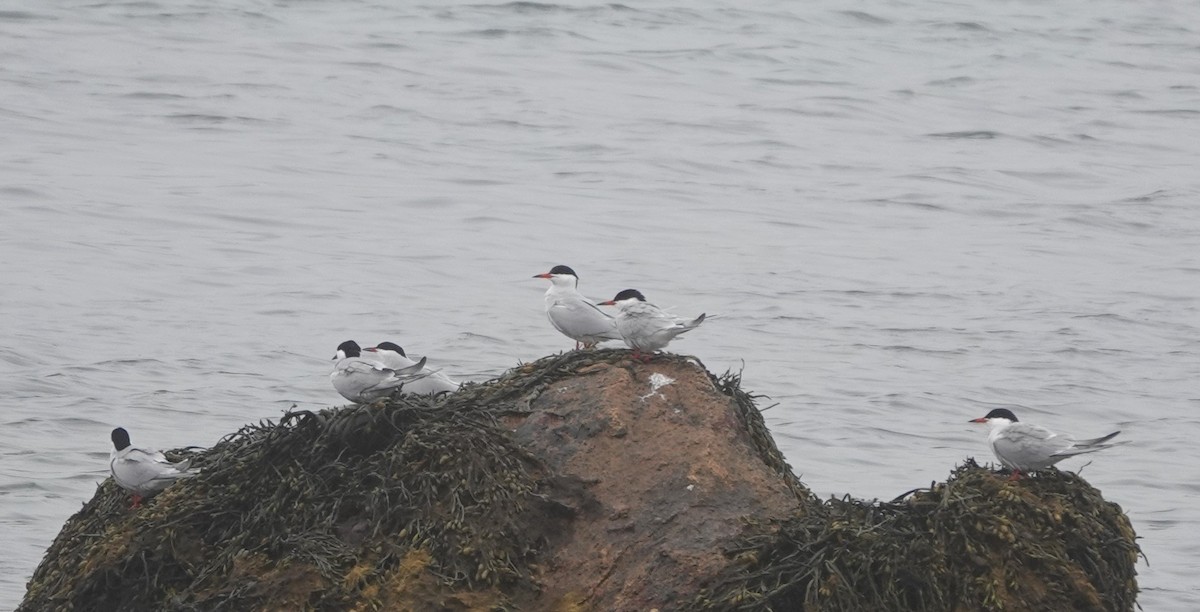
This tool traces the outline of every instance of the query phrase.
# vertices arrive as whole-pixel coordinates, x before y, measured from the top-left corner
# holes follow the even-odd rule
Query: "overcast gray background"
[[[0,12],[0,422],[0,607],[17,604],[26,580],[61,525],[106,477],[109,429],[120,424],[148,446],[209,445],[246,422],[343,403],[326,378],[338,342],[394,340],[450,374],[474,381],[571,346],[543,317],[540,272],[564,263],[580,272],[584,293],[603,300],[630,286],[683,316],[721,314],[671,346],[719,371],[744,368],[745,388],[764,395],[767,421],[797,474],[819,494],[886,498],[942,478],[964,457],[991,461],[983,428],[965,422],[1001,405],[1025,419],[1090,438],[1120,428],[1129,444],[1092,457],[1084,476],[1129,512],[1152,566],[1138,565],[1147,611],[1200,609],[1198,589],[1200,294],[1200,42],[1195,3],[1065,2],[685,2],[497,4],[221,0],[128,3],[10,0]]]

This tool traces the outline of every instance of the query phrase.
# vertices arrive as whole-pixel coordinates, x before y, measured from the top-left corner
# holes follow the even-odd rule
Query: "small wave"
[[[966,22],[937,22],[931,25],[938,28],[952,29],[962,31],[990,31],[990,29],[984,25],[977,22],[964,21]]]
[[[880,204],[916,208],[924,210],[940,211],[944,211],[948,210],[945,206],[924,202],[905,199],[883,198],[874,198],[863,201],[870,204]]]
[[[149,92],[140,91],[123,94],[120,97],[128,99],[147,100],[175,100],[188,99],[188,96],[183,95],[158,92]]]
[[[29,188],[12,186],[8,186],[6,187],[0,187],[0,196],[6,196],[20,198],[29,198],[44,199],[48,197],[46,194]]]
[[[226,116],[195,113],[181,113],[179,114],[171,114],[166,116],[169,120],[187,123],[210,123],[212,124],[228,122],[231,118]]]
[[[511,220],[495,216],[479,215],[481,216],[474,216],[463,219],[461,223],[468,224],[513,224]]]
[[[976,83],[976,79],[966,76],[959,76],[943,79],[938,79],[926,82],[926,85],[934,87],[953,87],[969,85]]]
[[[121,365],[119,366],[130,365],[157,364],[164,363],[154,358],[136,358],[134,359],[116,359],[97,362],[92,365],[99,366]]]
[[[1150,203],[1167,199],[1173,194],[1168,190],[1159,189],[1144,195],[1131,197],[1118,200],[1118,202],[1124,203],[1137,204]]]
[[[934,138],[949,139],[968,139],[973,140],[994,139],[1003,135],[1001,133],[987,130],[976,130],[972,131],[959,131],[927,134],[927,136]]]
[[[1121,230],[1135,230],[1140,231],[1153,230],[1158,227],[1151,223],[1141,221],[1117,219],[1108,214],[1076,214],[1062,217],[1062,221],[1088,227],[1105,228]]]
[[[538,13],[555,12],[571,10],[571,7],[549,3],[543,3],[524,1],[517,1],[504,4],[494,5],[474,5],[473,8],[481,8],[505,10],[520,13]]]
[[[844,87],[852,85],[847,81],[842,81],[824,80],[800,78],[762,77],[757,77],[753,80],[760,83],[787,85],[793,86],[834,87]]]
[[[466,36],[484,38],[503,38],[510,35],[521,35],[525,30],[511,30],[503,28],[486,28],[481,30],[468,30],[457,33]],[[533,30],[539,28],[529,28],[528,30]]]
[[[175,123],[210,126],[228,124],[251,125],[259,125],[280,124],[280,122],[255,117],[241,116],[231,116],[202,113],[174,113],[165,115],[166,119]]]
[[[1150,109],[1146,110],[1136,110],[1131,112],[1139,114],[1166,116],[1173,116],[1186,117],[1190,118],[1200,114],[1200,109]]]
[[[1124,99],[1131,99],[1142,100],[1146,98],[1139,92],[1131,90],[1118,90],[1109,92],[1108,95],[1112,97]]]
[[[891,20],[871,14],[866,12],[854,10],[848,10],[844,11],[839,11],[838,14],[848,17],[859,22],[874,25],[889,25],[893,23]]]
[[[1073,315],[1069,318],[1076,319],[1089,319],[1108,320],[1131,324],[1135,324],[1140,322],[1114,313],[1093,313],[1091,314],[1085,314]]]
[[[0,11],[0,21],[31,21],[35,20],[52,19],[49,17],[25,11]]]

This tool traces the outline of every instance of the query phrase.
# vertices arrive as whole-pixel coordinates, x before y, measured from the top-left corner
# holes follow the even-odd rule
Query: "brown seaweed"
[[[1076,474],[1051,469],[1017,482],[968,460],[956,468],[948,480],[886,504],[845,498],[828,500],[808,512],[777,525],[758,525],[757,534],[747,536],[743,545],[726,551],[737,562],[721,583],[698,596],[693,609],[757,611],[782,610],[874,610],[878,611],[973,610],[1133,610],[1137,591],[1135,565],[1140,551],[1130,522],[1118,505],[1104,500],[1098,491]]]

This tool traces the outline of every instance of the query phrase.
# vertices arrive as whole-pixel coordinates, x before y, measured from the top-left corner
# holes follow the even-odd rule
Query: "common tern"
[[[975,423],[987,423],[991,428],[988,441],[995,456],[1003,465],[1013,470],[1015,479],[1020,473],[1041,470],[1071,456],[1102,450],[1115,445],[1106,443],[1121,432],[1119,431],[1094,439],[1076,440],[1053,432],[1043,427],[1019,421],[1013,412],[1003,407],[990,411],[986,416],[968,421]]]
[[[563,265],[556,265],[549,272],[536,275],[532,278],[544,278],[551,281],[551,285],[545,294],[545,306],[547,317],[555,328],[563,334],[576,341],[576,348],[590,348],[606,340],[622,340],[613,317],[602,311],[578,291],[578,276],[570,267]]]
[[[353,402],[364,403],[390,395],[400,390],[402,386],[429,376],[431,372],[423,371],[426,360],[425,357],[411,366],[397,369],[388,367],[382,361],[361,356],[361,347],[351,339],[340,344],[334,357],[337,362],[330,375],[333,386],[342,396]]]
[[[111,437],[114,447],[110,455],[110,468],[112,476],[117,484],[133,494],[133,508],[139,507],[143,498],[148,497],[166,488],[178,479],[194,476],[199,470],[190,469],[190,459],[174,463],[168,460],[161,451],[150,451],[132,447],[129,434],[124,428],[119,427],[112,430]]]
[[[426,377],[415,380],[403,386],[401,393],[406,394],[422,395],[456,391],[461,385],[440,372],[432,372]],[[402,370],[416,365],[418,362],[408,358],[403,348],[393,342],[381,342],[377,346],[363,349],[386,366],[395,370]]]
[[[627,289],[620,292],[611,300],[600,302],[600,305],[614,305],[620,310],[616,318],[616,326],[626,344],[634,351],[635,357],[640,357],[642,353],[653,352],[663,348],[677,336],[695,328],[703,322],[706,315],[702,314],[690,321],[679,318],[664,311],[655,305],[645,301],[645,297],[636,289]]]

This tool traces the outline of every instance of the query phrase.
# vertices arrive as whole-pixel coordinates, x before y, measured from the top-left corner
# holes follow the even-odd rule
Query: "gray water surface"
[[[602,300],[630,286],[681,315],[720,314],[670,347],[698,357],[714,372],[744,369],[744,388],[763,395],[769,425],[798,475],[819,494],[884,499],[940,479],[967,456],[991,461],[983,429],[965,422],[999,405],[1051,428],[1090,438],[1119,428],[1128,445],[1061,465],[1077,470],[1129,513],[1151,564],[1139,563],[1142,606],[1153,611],[1199,609],[1200,433],[1200,16],[1194,3],[1067,2],[836,2],[458,3],[10,0],[0,12],[0,424],[0,538],[0,605],[12,606],[60,526],[106,477],[110,428],[128,427],[137,445],[210,445],[245,423],[343,403],[326,378],[338,342],[393,340],[452,375],[475,381],[573,345],[543,318],[540,273],[561,262],[579,271],[583,292]]]

